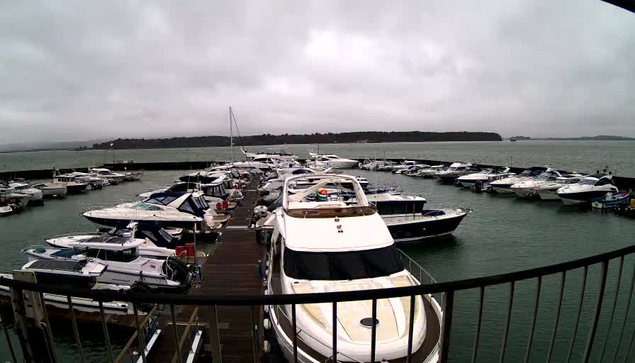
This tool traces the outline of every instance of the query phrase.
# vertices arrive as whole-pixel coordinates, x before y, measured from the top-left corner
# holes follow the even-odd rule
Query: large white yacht
[[[535,197],[537,193],[536,189],[547,183],[556,182],[557,178],[562,176],[559,172],[550,168],[535,178],[527,180],[522,181],[511,186],[510,188],[518,197],[522,198],[526,198]]]
[[[287,192],[300,176],[287,179],[284,188],[282,205],[275,212],[271,249],[272,263],[268,277],[268,294],[297,294],[348,291],[411,286],[420,284],[404,267],[389,231],[374,207],[369,203],[360,185],[354,177],[345,175],[324,175],[315,185],[299,193],[291,194]],[[372,301],[341,302],[337,304],[337,319],[334,327],[332,316],[332,304],[305,304],[296,306],[297,340],[298,362],[313,363],[332,361],[349,362],[368,362],[370,357],[372,327],[376,329],[376,361],[390,361],[403,359],[407,355],[410,311],[410,297],[377,300],[376,320],[372,320]],[[415,297],[413,336],[413,362],[435,362],[438,358],[441,308],[434,298],[427,295]],[[291,305],[269,307],[271,322],[278,341],[287,360],[293,361],[293,326]],[[327,195],[320,190],[327,185],[333,185],[346,177],[352,185],[356,195],[354,203],[346,203],[338,198],[336,194]],[[337,357],[332,357],[333,333],[337,336]],[[316,193],[322,198],[307,198]]]
[[[530,180],[536,177],[547,170],[547,167],[534,167],[525,170],[519,174],[490,182],[490,187],[491,185],[493,191],[503,194],[507,194],[514,193],[510,186],[525,181]]]
[[[227,216],[220,216],[211,209],[207,203],[202,192],[194,192],[192,193],[157,193],[152,195],[147,199],[140,202],[120,204],[114,207],[89,211],[82,214],[86,218],[95,223],[110,226],[115,226],[135,221],[154,222],[160,223],[164,227],[171,227],[193,229],[199,230],[209,228],[220,228],[220,223],[227,221]]]
[[[582,178],[579,183],[575,184],[567,185],[557,190],[558,197],[562,200],[565,205],[573,205],[577,204],[590,203],[593,199],[602,198],[608,193],[615,193],[619,191],[617,187],[615,186],[612,178],[612,174],[599,174],[592,175]]]
[[[313,168],[322,169],[326,168],[339,169],[346,169],[353,168],[358,165],[359,161],[350,159],[342,158],[336,155],[332,154],[318,154],[310,152],[311,160],[307,161],[307,165]]]

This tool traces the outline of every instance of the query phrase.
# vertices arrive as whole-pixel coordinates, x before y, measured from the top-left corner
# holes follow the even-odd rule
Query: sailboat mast
[[[231,160],[232,164],[234,162],[233,141],[233,114],[231,106],[229,108],[229,112],[230,132],[230,146]]]

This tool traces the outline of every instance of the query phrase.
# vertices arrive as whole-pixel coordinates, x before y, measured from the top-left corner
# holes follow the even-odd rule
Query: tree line
[[[291,144],[318,144],[341,143],[375,143],[398,142],[428,142],[451,141],[503,141],[499,133],[487,132],[429,132],[411,131],[409,132],[357,132],[335,133],[291,134],[274,135],[270,134],[255,135],[240,137],[234,137],[234,146],[241,146]],[[199,137],[182,137],[147,139],[119,139],[93,144],[93,149],[138,149],[203,147],[230,146],[230,136],[201,136]]]

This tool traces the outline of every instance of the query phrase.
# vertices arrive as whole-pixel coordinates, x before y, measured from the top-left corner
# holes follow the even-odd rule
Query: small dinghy
[[[632,197],[631,192],[621,191],[623,192],[611,192],[607,193],[604,197],[592,200],[591,204],[593,208],[604,210],[609,210],[618,209],[629,205]]]

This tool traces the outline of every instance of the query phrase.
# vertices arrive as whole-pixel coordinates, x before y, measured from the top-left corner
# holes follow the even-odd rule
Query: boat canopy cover
[[[86,261],[75,261],[53,260],[36,260],[27,266],[24,266],[28,269],[39,269],[70,271],[81,271],[86,264]]]
[[[169,206],[170,205],[176,208],[180,211],[200,217],[204,215],[209,206],[202,195],[196,195],[192,193],[172,193],[167,192],[163,193],[156,193],[152,195],[146,200],[144,202],[149,204],[153,204]],[[183,198],[178,205],[171,204],[182,198]]]

